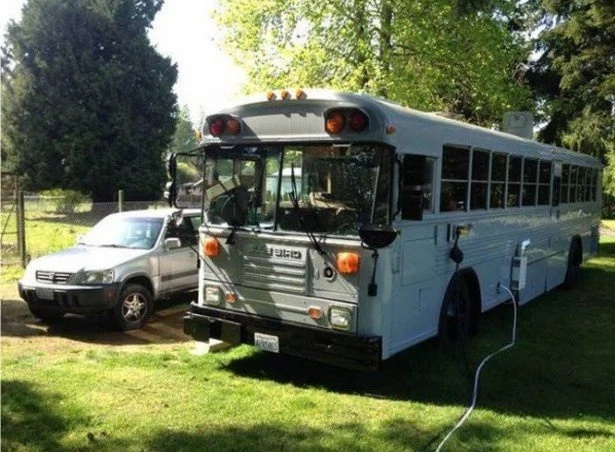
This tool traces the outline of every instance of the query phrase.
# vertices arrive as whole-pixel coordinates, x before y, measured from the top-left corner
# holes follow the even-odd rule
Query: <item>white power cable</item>
[[[441,448],[452,435],[467,419],[475,407],[477,399],[479,378],[483,365],[492,357],[514,346],[516,341],[517,308],[517,303],[513,294],[509,288],[501,284],[499,285],[510,294],[512,301],[514,313],[512,329],[512,339],[510,343],[498,350],[485,357],[478,367],[475,374],[472,402],[460,420],[449,432],[436,449],[436,452],[440,452]]]

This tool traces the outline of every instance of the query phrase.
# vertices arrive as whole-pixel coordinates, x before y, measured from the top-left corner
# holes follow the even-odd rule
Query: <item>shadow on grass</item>
[[[66,417],[58,413],[58,408],[63,399],[58,394],[41,393],[31,384],[17,380],[10,380],[1,382],[2,398],[1,414],[2,432],[2,450],[61,450],[60,438],[71,429],[71,424],[85,422],[81,415],[76,414]]]
[[[539,417],[561,417],[596,416],[615,421],[615,388],[612,383],[615,372],[615,307],[612,296],[615,273],[598,267],[584,268],[581,284],[575,291],[556,290],[520,308],[516,347],[492,359],[482,371],[478,406],[498,412]],[[335,392],[398,400],[409,400],[433,404],[467,406],[470,401],[474,370],[485,356],[510,342],[513,309],[509,306],[500,306],[481,316],[482,332],[464,346],[444,350],[434,341],[427,341],[399,354],[384,362],[380,371],[375,373],[360,373],[292,357],[258,352],[246,358],[231,361],[226,365],[230,371],[250,378],[271,380],[300,387],[319,387]],[[465,368],[464,347],[471,370]]]
[[[285,428],[275,425],[263,424],[254,426],[218,428],[210,426],[198,428],[191,432],[161,431],[154,433],[147,441],[147,450],[158,451],[184,451],[201,450],[206,451],[277,450],[335,450],[372,451],[384,444],[391,450],[408,450],[433,451],[450,427],[446,426],[437,436],[404,419],[392,419],[379,424],[377,429],[366,429],[364,424],[332,420],[323,428],[305,427]],[[606,429],[577,429],[565,427],[559,427],[548,421],[530,426],[517,426],[513,429],[487,422],[473,421],[459,431],[449,445],[454,447],[455,442],[462,442],[464,450],[493,450],[493,445],[505,437],[510,442],[532,435],[538,437],[555,433],[571,439],[584,438],[590,440],[596,438],[609,438],[614,435]]]
[[[601,256],[610,255],[615,255],[615,241],[611,242],[606,242],[604,241],[600,243],[599,247],[599,251]]]

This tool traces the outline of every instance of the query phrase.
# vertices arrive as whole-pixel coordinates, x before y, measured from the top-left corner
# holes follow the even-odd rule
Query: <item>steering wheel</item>
[[[240,186],[235,188],[223,205],[220,215],[224,221],[232,225],[236,224],[241,225],[245,223],[246,210],[249,202],[249,194],[247,188]]]

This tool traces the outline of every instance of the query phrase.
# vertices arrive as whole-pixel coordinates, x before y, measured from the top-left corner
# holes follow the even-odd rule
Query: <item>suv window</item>
[[[179,238],[181,242],[181,246],[184,247],[197,245],[198,242],[197,233],[193,225],[192,218],[185,218],[179,226],[172,225],[174,224],[169,224],[164,238]]]

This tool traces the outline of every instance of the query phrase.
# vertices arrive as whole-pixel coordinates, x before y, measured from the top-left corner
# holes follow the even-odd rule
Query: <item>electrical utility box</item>
[[[526,283],[528,256],[515,256],[512,260],[511,290],[520,290],[525,289]]]

